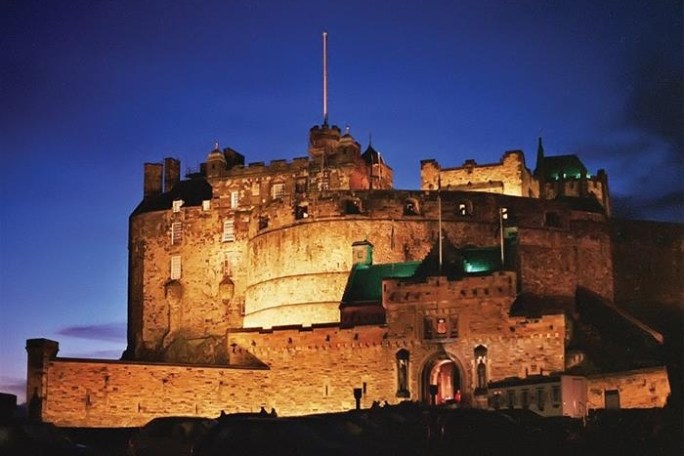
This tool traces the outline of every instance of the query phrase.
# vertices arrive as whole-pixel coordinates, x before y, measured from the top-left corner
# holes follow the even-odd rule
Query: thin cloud
[[[71,337],[83,339],[111,342],[126,342],[126,324],[122,322],[117,322],[115,323],[110,323],[90,325],[69,326],[58,330],[56,334]]]
[[[21,403],[25,400],[26,388],[26,380],[17,378],[16,377],[0,376],[0,392],[12,394],[17,396],[17,403]]]

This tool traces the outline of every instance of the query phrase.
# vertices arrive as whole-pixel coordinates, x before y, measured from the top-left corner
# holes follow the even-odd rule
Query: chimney
[[[176,184],[180,181],[180,161],[177,159],[168,157],[164,159],[164,187],[163,191],[167,192],[171,191]]]
[[[162,180],[163,164],[159,163],[144,163],[144,199],[152,196],[156,196],[162,193]]]

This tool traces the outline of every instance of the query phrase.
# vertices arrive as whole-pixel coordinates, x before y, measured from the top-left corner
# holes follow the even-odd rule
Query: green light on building
[[[492,266],[489,262],[485,261],[480,261],[474,260],[472,261],[464,261],[464,269],[466,273],[471,273],[488,272],[492,270]]]

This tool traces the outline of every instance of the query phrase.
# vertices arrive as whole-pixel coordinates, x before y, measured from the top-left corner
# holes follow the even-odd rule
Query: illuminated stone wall
[[[493,193],[500,193],[508,195],[539,198],[539,185],[526,167],[523,153],[519,151],[509,151],[504,154],[499,163],[487,164],[478,164],[473,160],[467,160],[461,167],[441,168],[438,162],[434,160],[422,160],[421,165],[421,189],[428,190],[435,190],[440,187],[447,190],[488,192]]]
[[[131,346],[136,347],[136,359],[194,362],[224,362],[224,334],[230,328],[339,322],[338,306],[351,268],[351,243],[366,239],[374,245],[374,263],[385,263],[422,260],[436,243],[440,216],[436,192],[387,191],[339,192],[308,195],[308,217],[296,220],[293,207],[299,198],[283,197],[258,207],[230,208],[230,200],[215,194],[209,208],[193,207],[139,214],[131,218],[130,314]],[[603,216],[572,211],[563,203],[483,193],[441,192],[442,228],[449,241],[456,246],[496,246],[499,242],[499,207],[507,207],[510,217],[507,223],[518,227],[518,246],[511,261],[521,276],[521,289],[539,294],[573,296],[578,285],[607,298],[612,296],[612,271],[610,259],[610,239]],[[221,238],[225,219],[235,220],[234,241],[226,242]],[[181,279],[170,281],[172,256],[181,258]],[[172,223],[182,223],[182,241],[171,243]],[[344,204],[353,199],[360,207],[360,214],[344,214]],[[547,226],[547,213],[555,213],[559,225]],[[406,215],[405,208],[410,201],[416,213]],[[464,216],[458,209],[464,203],[470,210]],[[268,226],[258,226],[261,217],[268,217]]]
[[[588,409],[602,409],[606,407],[606,391],[618,392],[620,408],[659,408],[665,406],[670,389],[666,367],[656,367],[629,371],[612,374],[594,376],[589,378]]]

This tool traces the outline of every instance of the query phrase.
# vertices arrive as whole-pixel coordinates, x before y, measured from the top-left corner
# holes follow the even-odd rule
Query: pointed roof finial
[[[349,124],[348,123],[345,127],[345,133],[343,134],[348,135],[350,134],[350,132],[351,128]]]
[[[369,132],[369,136],[368,134],[369,140],[369,147],[373,146],[372,145],[372,132]]]
[[[214,145],[214,150],[219,150],[219,142],[216,138]]]

